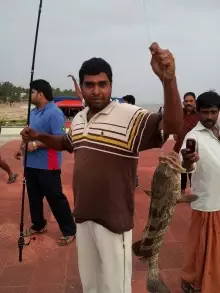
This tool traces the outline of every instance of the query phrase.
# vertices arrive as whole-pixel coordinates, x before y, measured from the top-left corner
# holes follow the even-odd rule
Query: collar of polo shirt
[[[107,115],[110,114],[113,109],[118,103],[115,101],[113,101],[109,103],[104,109],[97,113],[98,114],[103,114]],[[89,111],[89,107],[85,108],[82,112],[81,110],[80,115],[82,117],[87,117],[88,111]]]
[[[199,123],[195,126],[194,130],[198,131],[202,131],[205,130],[210,131],[210,130],[203,126],[201,122],[197,122]],[[215,126],[217,130],[220,130],[219,126],[217,123]]]

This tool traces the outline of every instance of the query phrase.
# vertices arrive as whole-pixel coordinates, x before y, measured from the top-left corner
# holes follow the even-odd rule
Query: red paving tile
[[[32,278],[34,270],[34,266],[32,265],[24,265],[20,266],[18,263],[16,266],[6,266],[3,271],[0,277],[0,287],[3,286],[13,286],[11,287],[18,286],[25,286],[29,283]]]
[[[31,286],[30,287],[28,292],[35,293],[65,293],[65,287],[61,285],[44,285],[37,283],[33,282]]]
[[[49,222],[48,233],[42,235],[23,250],[23,262],[19,264],[18,259],[17,239],[19,235],[20,207],[22,184],[21,186],[22,175],[20,175],[19,179],[15,184],[8,186],[6,183],[7,179],[4,173],[0,169],[0,233],[1,237],[0,242],[0,293],[35,293],[39,292],[44,293],[82,293],[77,264],[76,247],[75,243],[68,247],[61,248],[57,246],[56,241],[60,234],[58,227],[53,216],[47,204],[45,204],[45,215]],[[162,276],[167,283],[172,293],[181,293],[179,286],[181,269],[184,253],[184,245],[186,241],[188,227],[190,219],[190,207],[186,205],[178,205],[170,227],[166,234],[164,243],[161,250],[160,264]],[[141,187],[136,191],[135,198],[136,205],[134,218],[135,226],[133,233],[133,240],[139,240],[147,218],[150,199],[142,190],[150,188],[152,175],[157,164],[157,158],[160,153],[157,149],[141,153],[138,171]],[[133,277],[132,284],[134,293],[141,293],[146,291],[147,264],[141,262],[135,257],[133,257]],[[72,208],[73,200],[71,183],[72,164],[73,156],[65,153],[62,178],[64,191],[68,198]],[[15,161],[13,158],[13,152],[20,143],[17,141],[13,141],[0,148],[0,152],[13,168],[16,173],[22,174],[21,161]],[[30,224],[27,197],[25,203],[25,225]],[[170,140],[165,146],[165,153],[171,149],[172,143]]]
[[[21,286],[23,287],[1,287],[0,289],[0,293],[28,293],[29,289],[29,287],[25,286],[26,287]]]

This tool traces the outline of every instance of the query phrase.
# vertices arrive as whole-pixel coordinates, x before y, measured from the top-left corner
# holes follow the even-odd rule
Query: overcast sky
[[[152,72],[149,64],[150,58],[148,47],[153,41],[157,41],[162,47],[170,49],[175,54],[178,82],[181,95],[187,91],[194,91],[198,94],[210,88],[220,91],[219,79],[220,75],[220,0],[215,0],[63,0],[43,0],[43,6],[40,27],[36,61],[35,78],[46,78],[54,87],[71,88],[71,81],[65,77],[69,72],[78,76],[78,71],[83,61],[91,57],[104,57],[112,66],[114,78],[113,96],[121,96],[127,94],[134,94],[138,102],[145,103],[160,103],[163,99],[162,87]],[[18,85],[27,86],[29,82],[33,47],[39,0],[0,0],[0,81],[8,80]]]

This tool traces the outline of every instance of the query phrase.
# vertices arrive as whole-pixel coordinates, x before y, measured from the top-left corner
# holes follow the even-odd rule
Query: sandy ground
[[[15,106],[11,107],[7,105],[0,104],[0,119],[1,121],[4,117],[4,120],[22,120],[26,119],[27,115],[27,108],[23,108],[21,108],[26,106],[27,107],[27,103],[16,103]],[[161,105],[153,104],[147,104],[145,105],[141,105],[142,107],[154,112],[155,111],[157,112],[160,106]]]
[[[26,119],[27,115],[27,109],[21,107],[25,107],[26,104],[22,103],[16,103],[15,106],[11,106],[11,107],[8,105],[0,104],[0,120],[4,119],[5,120],[22,120]]]

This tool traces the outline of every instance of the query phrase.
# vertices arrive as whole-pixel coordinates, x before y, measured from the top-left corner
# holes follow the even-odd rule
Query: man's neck
[[[89,110],[87,114],[87,120],[90,121],[92,117],[96,115],[99,111],[97,112],[93,112]]]
[[[184,108],[184,111],[187,116],[193,115],[195,112],[194,108],[193,110],[188,110]]]
[[[88,121],[94,116],[98,113],[100,112],[108,106],[111,102],[110,100],[109,102],[105,107],[101,109],[98,109],[90,108],[90,106],[87,114],[87,119]]]
[[[40,110],[44,108],[49,102],[49,101],[36,106],[38,110]]]

